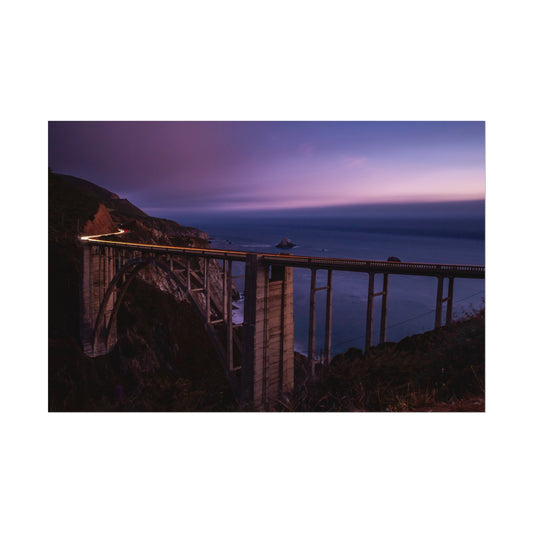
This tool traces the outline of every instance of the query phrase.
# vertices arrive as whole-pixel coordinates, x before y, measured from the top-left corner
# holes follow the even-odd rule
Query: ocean
[[[403,261],[433,263],[485,265],[484,201],[469,202],[369,206],[248,213],[192,213],[173,211],[156,213],[184,225],[196,227],[209,233],[212,247],[261,253],[278,253],[282,251],[275,246],[286,236],[297,245],[288,252],[295,255],[363,259],[385,260],[392,255]],[[389,283],[387,341],[395,341],[433,328],[437,282],[436,278],[395,275],[390,275]],[[333,287],[332,354],[340,353],[352,347],[364,347],[368,280],[368,273],[333,272]],[[307,354],[310,272],[306,269],[294,269],[295,350]],[[485,280],[455,279],[453,314],[455,319],[484,306]],[[319,353],[324,341],[326,291],[318,291],[316,305],[316,348]],[[381,298],[375,299],[374,322],[374,344],[378,343]],[[326,284],[326,271],[317,271],[317,288]],[[235,322],[242,322],[242,300],[234,315]],[[244,265],[234,264],[234,276],[244,274]],[[376,275],[375,292],[381,291],[382,275]],[[244,279],[235,281],[241,293],[244,287]]]

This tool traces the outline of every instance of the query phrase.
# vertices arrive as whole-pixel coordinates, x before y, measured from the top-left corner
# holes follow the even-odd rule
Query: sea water
[[[296,244],[288,253],[309,256],[381,260],[393,255],[406,262],[485,265],[484,202],[467,202],[454,204],[430,204],[423,206],[383,206],[333,210],[311,209],[295,212],[288,211],[253,213],[194,214],[179,212],[157,213],[184,225],[194,226],[209,233],[212,248],[264,253],[288,252],[275,247],[286,236]],[[437,284],[437,278],[419,276],[389,275],[387,341],[397,341],[407,336],[427,331],[434,327]],[[332,354],[336,354],[354,346],[360,348],[364,347],[369,274],[334,271],[333,278]],[[310,270],[302,268],[294,268],[294,283],[295,350],[307,354],[309,307]],[[455,320],[484,305],[485,280],[454,279],[453,314]],[[326,290],[316,292],[316,349],[319,354],[324,344]],[[374,344],[378,343],[381,303],[381,297],[374,298]],[[326,286],[327,271],[317,271],[316,287]],[[234,262],[233,276],[244,275],[244,264]],[[242,300],[237,305],[234,316],[236,322],[242,322]],[[374,292],[380,292],[383,276],[376,274]],[[235,281],[242,294],[245,281],[241,278]],[[443,304],[443,321],[446,314],[446,304]],[[448,288],[444,282],[444,298]]]

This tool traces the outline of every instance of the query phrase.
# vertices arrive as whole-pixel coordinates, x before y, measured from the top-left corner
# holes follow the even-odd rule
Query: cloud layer
[[[49,165],[55,171],[67,173],[93,181],[148,210],[157,208],[229,210],[245,210],[406,201],[470,200],[484,198],[485,176],[485,150],[484,123],[480,122],[49,122]]]

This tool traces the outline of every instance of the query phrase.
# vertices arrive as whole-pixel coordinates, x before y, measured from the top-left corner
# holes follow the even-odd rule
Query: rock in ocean
[[[291,240],[286,237],[285,237],[275,246],[278,248],[284,248],[282,249],[292,248],[296,246]]]

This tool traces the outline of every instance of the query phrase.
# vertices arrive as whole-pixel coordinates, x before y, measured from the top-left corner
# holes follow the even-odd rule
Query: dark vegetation
[[[178,302],[170,295],[162,292],[141,280],[134,280],[119,311],[119,340],[114,350],[106,357],[88,358],[84,356],[78,341],[72,336],[64,339],[50,338],[49,375],[49,410],[54,411],[205,411],[232,410],[236,408],[232,393],[199,318],[186,302]]]
[[[308,379],[303,355],[298,358],[298,380],[294,395],[285,402],[281,402],[274,409],[294,411],[484,411],[485,403],[484,365],[485,341],[485,323],[483,311],[478,311],[451,325],[421,334],[408,337],[397,343],[386,343],[372,348],[365,354],[359,349],[353,348],[333,358],[329,367],[318,369],[319,376],[315,379]]]
[[[198,316],[187,302],[178,302],[169,294],[139,279],[134,280],[123,301],[118,316],[119,341],[114,350],[106,357],[88,358],[83,355],[79,338],[79,289],[81,248],[77,236],[87,221],[91,220],[102,202],[111,214],[113,222],[132,230],[122,238],[144,242],[207,246],[207,236],[194,229],[180,226],[174,222],[150,217],[128,202],[97,186],[76,178],[49,173],[49,411],[234,411],[239,409],[208,337]],[[335,356],[328,368],[318,368],[318,377],[310,379],[306,369],[306,358],[296,353],[295,390],[290,397],[271,406],[272,411],[484,411],[484,313],[480,311],[450,326],[372,348],[366,355],[354,348]]]
[[[49,242],[58,244],[69,245],[75,244],[77,236],[81,231],[86,221],[90,220],[97,212],[100,202],[98,198],[86,190],[80,188],[66,180],[62,176],[49,171],[48,192],[49,209],[48,214]]]

